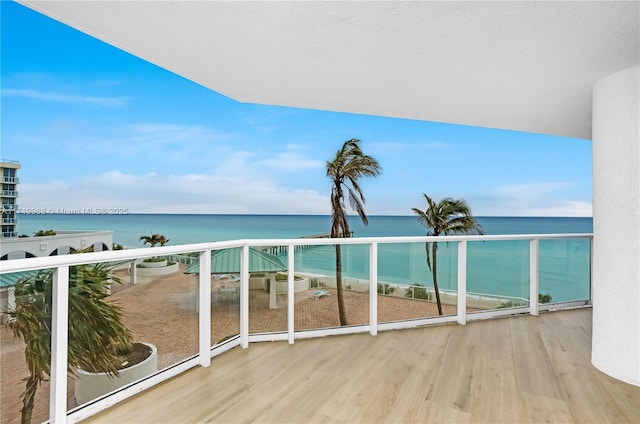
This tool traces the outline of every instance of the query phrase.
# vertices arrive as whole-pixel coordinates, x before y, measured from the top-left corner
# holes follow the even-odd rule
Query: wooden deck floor
[[[591,308],[565,311],[545,313],[538,317],[524,316],[472,322],[465,326],[447,325],[407,330],[381,332],[376,338],[367,334],[300,340],[291,346],[285,342],[255,343],[245,350],[236,348],[213,359],[211,368],[196,368],[85,421],[91,423],[235,423],[261,422],[270,423],[514,423],[537,422],[580,423],[640,423],[640,388],[619,382],[598,371],[590,363],[591,333]]]

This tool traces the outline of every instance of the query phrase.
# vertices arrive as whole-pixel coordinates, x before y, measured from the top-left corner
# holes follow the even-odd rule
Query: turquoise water
[[[142,247],[139,236],[155,233],[166,235],[171,245],[250,238],[297,238],[302,236],[328,232],[331,217],[312,215],[177,215],[132,214],[126,215],[19,215],[18,233],[31,235],[40,229],[69,230],[109,230],[114,232],[114,242],[133,247]],[[529,264],[529,241],[486,241],[468,243],[467,290],[478,293],[528,298]],[[588,239],[561,239],[540,241],[540,293],[550,293],[555,301],[581,300],[589,298],[589,276],[590,244]],[[426,267],[424,243],[408,244],[380,244],[378,256],[378,280],[392,283],[432,285],[432,278]],[[592,218],[477,217],[486,234],[559,234],[592,232]],[[350,223],[356,237],[414,236],[425,235],[425,230],[413,216],[371,216],[366,227],[355,216]],[[335,253],[332,246],[322,246],[295,252],[295,270],[325,274],[334,273]],[[457,283],[457,243],[439,243],[438,258],[438,281],[442,289],[455,290]],[[368,246],[343,246],[345,275],[359,279],[367,279],[369,272]]]

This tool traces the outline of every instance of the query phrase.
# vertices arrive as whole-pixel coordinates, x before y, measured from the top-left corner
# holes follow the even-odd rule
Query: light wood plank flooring
[[[237,348],[214,358],[211,368],[196,368],[86,421],[90,423],[441,423],[522,423],[526,422],[589,423],[640,423],[640,388],[619,382],[598,371],[590,363],[591,333],[591,308],[565,311],[544,313],[539,317],[524,316],[471,322],[465,326],[447,325],[408,330],[383,332],[375,337],[366,334],[299,340],[293,345],[281,342],[251,344],[248,350]]]

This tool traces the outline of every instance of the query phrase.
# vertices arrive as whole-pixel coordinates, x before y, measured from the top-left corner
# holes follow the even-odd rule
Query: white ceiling
[[[591,138],[591,96],[594,83],[606,76],[640,62],[639,20],[640,1],[485,2],[439,1],[348,1],[255,1],[24,1],[20,3],[238,101],[407,118]]]

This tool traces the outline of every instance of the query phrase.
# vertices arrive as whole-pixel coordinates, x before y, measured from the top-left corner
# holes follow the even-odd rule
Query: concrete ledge
[[[165,275],[173,273],[179,270],[179,263],[174,263],[174,264],[162,267],[150,268],[140,267],[136,267],[135,273],[139,276],[152,276]]]

